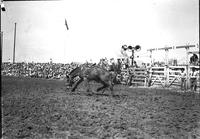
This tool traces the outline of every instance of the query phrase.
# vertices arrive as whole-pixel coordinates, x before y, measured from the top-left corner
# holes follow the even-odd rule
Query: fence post
[[[186,90],[189,89],[189,71],[190,73],[189,69],[189,65],[186,65]]]
[[[190,71],[189,64],[189,52],[188,54],[189,50],[189,46],[187,46],[185,47],[186,51],[186,90],[189,89],[189,71],[190,73],[189,69]]]
[[[165,80],[165,87],[167,87],[169,83],[169,66],[167,65],[165,65],[164,72],[165,78],[164,82]]]

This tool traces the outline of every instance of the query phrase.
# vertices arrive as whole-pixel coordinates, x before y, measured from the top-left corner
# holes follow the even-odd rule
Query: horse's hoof
[[[74,92],[76,90],[71,90],[71,92]]]
[[[92,93],[87,93],[87,96],[92,96]]]
[[[88,90],[87,88],[86,92],[90,92],[89,88]]]
[[[64,89],[67,91],[69,91],[71,89],[67,87],[67,88]]]

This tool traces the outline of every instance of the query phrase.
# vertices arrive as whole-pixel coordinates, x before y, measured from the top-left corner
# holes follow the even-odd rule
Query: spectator
[[[121,60],[122,59],[117,59],[117,73],[120,74],[121,72],[122,65]]]
[[[134,60],[133,67],[138,68],[137,62],[135,61]]]
[[[116,66],[113,58],[111,58],[110,60],[110,64],[109,67],[110,65],[109,71],[115,71],[115,67],[116,69],[115,65]]]
[[[197,54],[192,54],[194,55],[190,57],[190,64],[193,65],[197,65],[198,63],[198,58]]]
[[[146,68],[146,64],[144,63],[143,62],[141,68]]]
[[[192,71],[190,73],[190,87],[191,91],[196,91],[197,85],[197,71],[195,71],[195,67],[192,67]]]
[[[151,67],[147,69],[146,78],[146,82],[148,87],[150,87],[152,82],[152,76],[153,72],[151,68]]]
[[[181,79],[181,90],[185,90],[186,88],[186,75],[184,67],[183,69],[182,67],[180,75]]]

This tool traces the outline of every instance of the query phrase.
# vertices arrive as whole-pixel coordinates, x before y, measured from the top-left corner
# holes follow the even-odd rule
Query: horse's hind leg
[[[102,81],[103,86],[98,88],[97,87],[97,92],[109,86],[103,82]]]
[[[108,81],[107,83],[111,91],[113,91],[113,85],[114,85],[112,81]]]
[[[83,78],[80,78],[79,81],[77,81],[75,85],[72,89],[71,91],[74,92],[77,87],[83,80]]]
[[[114,96],[113,89],[113,85],[112,81],[110,81],[108,82],[109,86],[112,96]]]

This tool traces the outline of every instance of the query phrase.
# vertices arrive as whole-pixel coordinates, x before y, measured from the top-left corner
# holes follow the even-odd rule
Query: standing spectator
[[[101,62],[102,65],[101,66],[102,68],[107,70],[108,68],[108,63],[106,59],[102,59],[102,64]]]
[[[197,71],[195,71],[195,67],[192,67],[192,70],[190,74],[190,87],[191,91],[196,91],[197,85]]]
[[[54,63],[53,62],[52,58],[50,58],[50,64]]]
[[[134,60],[133,67],[138,68],[137,62],[135,61]]]
[[[181,79],[181,90],[185,90],[186,88],[186,75],[184,67],[183,69],[182,67],[180,75]]]
[[[125,69],[125,59],[123,57],[121,60],[121,68],[124,69]]]
[[[146,64],[144,63],[143,62],[141,68],[146,68]]]
[[[110,66],[109,64],[110,68],[109,71],[115,71],[115,67],[116,69],[115,65],[114,58],[111,58],[110,61]]]
[[[146,78],[146,83],[148,87],[150,87],[152,82],[152,76],[153,72],[150,66],[148,69],[147,67]]]
[[[190,64],[193,65],[197,65],[198,61],[198,57],[197,54],[192,54],[194,55],[190,57]]]
[[[11,59],[9,57],[8,62],[9,63],[11,63]]]
[[[122,67],[121,59],[117,59],[117,73],[120,74],[121,72],[121,65]]]
[[[125,69],[128,69],[129,67],[129,62],[130,64],[128,57],[126,60]]]

